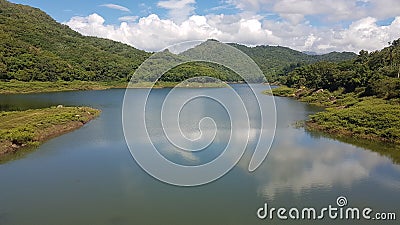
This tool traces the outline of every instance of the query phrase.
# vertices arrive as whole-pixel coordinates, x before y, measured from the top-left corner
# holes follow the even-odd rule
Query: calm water
[[[256,216],[256,210],[266,202],[272,207],[326,207],[330,204],[336,207],[336,198],[341,195],[346,196],[351,207],[370,207],[377,211],[396,212],[400,217],[400,166],[393,163],[391,159],[372,151],[306,132],[293,126],[294,121],[306,119],[308,115],[320,109],[286,98],[276,98],[278,117],[276,137],[268,157],[254,173],[247,172],[249,157],[245,157],[228,174],[216,181],[202,186],[189,188],[172,186],[161,182],[148,175],[134,161],[124,141],[121,120],[121,112],[124,90],[112,90],[0,96],[0,110],[35,108],[58,105],[88,105],[102,110],[101,116],[80,129],[48,141],[33,152],[20,159],[0,165],[0,224],[9,225],[39,224],[43,225],[64,224],[84,225],[91,224],[254,224],[307,224],[308,221],[299,221],[259,220]],[[183,128],[190,132],[192,122],[190,118],[196,119],[206,115],[213,115],[217,123],[224,124],[225,114],[217,107],[212,107],[206,102],[199,101],[183,113],[190,116],[183,120]],[[172,160],[190,165],[212,159],[218,155],[218,150],[194,158],[164,153]],[[310,221],[314,224],[380,224],[375,221],[353,221],[339,220],[331,221],[327,219],[322,221]],[[192,91],[203,92],[223,92],[223,89],[180,89],[181,95]],[[153,90],[152,96],[156,99],[166,95],[170,89]],[[158,138],[156,121],[153,132],[156,144],[163,146],[165,140]],[[130,94],[142,97],[144,89],[130,90]],[[156,103],[149,106],[151,111],[158,111],[154,107],[158,107]],[[381,224],[396,224],[396,221],[382,221]],[[261,100],[272,97],[259,94]],[[259,118],[255,115],[251,120],[256,123]],[[259,86],[258,93],[267,87]],[[240,91],[241,86],[237,85],[233,87]],[[224,139],[224,134],[217,138]]]

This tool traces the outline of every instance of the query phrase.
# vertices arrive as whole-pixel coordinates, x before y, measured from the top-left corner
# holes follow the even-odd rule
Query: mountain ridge
[[[289,48],[290,47],[279,46],[261,45],[253,47],[249,47],[244,45],[234,43],[230,43],[230,45],[235,47],[245,53],[255,61],[266,76],[267,80],[272,81],[277,80],[279,76],[285,75],[294,68],[304,65],[324,61],[335,62],[339,62],[354,59],[357,55],[351,52],[333,52],[320,55],[308,55],[302,52]]]

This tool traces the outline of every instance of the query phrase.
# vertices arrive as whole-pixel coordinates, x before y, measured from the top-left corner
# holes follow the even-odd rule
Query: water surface
[[[102,115],[78,130],[53,139],[43,144],[35,151],[20,159],[0,164],[0,224],[43,224],[72,224],[76,225],[97,224],[274,224],[305,224],[309,221],[299,221],[259,220],[256,216],[256,210],[266,202],[273,207],[324,207],[330,204],[335,205],[337,196],[346,196],[350,205],[356,207],[370,207],[377,211],[387,211],[396,212],[400,217],[400,167],[390,159],[375,152],[322,136],[308,133],[293,126],[293,122],[306,119],[308,115],[321,109],[286,98],[275,98],[278,114],[277,131],[274,143],[266,160],[254,173],[247,172],[249,158],[247,156],[225,176],[216,181],[206,185],[190,188],[173,186],[160,182],[143,171],[133,159],[124,141],[121,119],[122,103],[125,92],[121,89],[98,91],[87,91],[18,95],[0,95],[0,110],[20,110],[28,108],[38,108],[57,105],[84,105],[102,109]],[[225,124],[226,116],[219,107],[211,107],[204,101],[198,101],[183,114],[192,115],[184,119],[183,127],[190,133],[192,121],[205,115],[213,115],[217,123]],[[165,154],[172,160],[190,165],[209,160],[219,155],[216,147],[214,151],[200,155],[195,159],[176,154]],[[380,224],[374,221],[322,220],[324,221],[311,221],[315,224]],[[193,91],[204,92],[223,91],[223,89],[180,89],[182,94]],[[157,138],[157,124],[155,121],[153,133],[156,144],[163,147],[165,139]],[[155,98],[165,96],[169,89],[157,89],[152,92]],[[259,86],[257,92],[261,100],[271,97],[259,93],[267,87]],[[139,97],[143,95],[143,89],[135,89],[130,92]],[[397,224],[396,221],[383,221],[381,224]],[[261,118],[256,116],[250,119],[254,122]],[[240,90],[241,85],[234,85],[235,89]],[[158,112],[155,108],[149,111]],[[224,139],[224,133],[219,138]]]

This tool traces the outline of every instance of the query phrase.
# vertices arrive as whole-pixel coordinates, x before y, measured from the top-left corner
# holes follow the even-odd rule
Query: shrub
[[[5,133],[4,137],[5,139],[10,141],[14,144],[20,145],[28,143],[34,140],[34,132],[32,128],[28,127],[20,127],[9,130]]]

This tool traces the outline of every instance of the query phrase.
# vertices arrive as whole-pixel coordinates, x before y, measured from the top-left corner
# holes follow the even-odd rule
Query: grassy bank
[[[349,137],[382,141],[400,144],[400,100],[396,99],[386,100],[382,98],[372,97],[361,97],[357,92],[345,93],[341,90],[330,92],[326,90],[310,90],[305,88],[299,89],[295,89],[282,86],[272,90],[273,95],[288,97],[295,97],[301,101],[320,106],[326,107],[326,110],[310,116],[310,119],[305,123],[307,129],[321,131],[337,136],[344,137]]]
[[[78,128],[82,126],[89,121],[101,114],[99,110],[87,107],[59,107],[21,111],[4,112],[0,112],[0,162],[8,160],[23,154],[30,149],[49,139],[60,135]]]
[[[126,87],[127,84],[124,82],[104,82],[82,81],[74,81],[68,82],[64,81],[48,82],[38,82],[40,81],[25,82],[13,80],[9,82],[0,82],[0,94],[5,94],[28,93],[53,92],[63,91],[86,90],[101,90],[105,89],[122,87]]]
[[[356,103],[348,107],[344,105],[338,108],[327,108],[326,111],[310,116],[310,120],[306,122],[307,128],[312,129],[319,130],[340,136],[350,136],[358,138],[382,141],[390,142],[400,144],[400,105],[397,103],[389,102],[383,99],[371,98],[362,98]]]
[[[284,86],[280,86],[278,87],[263,91],[264,94],[277,96],[284,97],[295,97],[295,89]]]
[[[13,80],[9,82],[0,82],[0,94],[12,94],[31,93],[54,92],[67,91],[90,90],[101,90],[113,88],[125,88],[128,86],[129,88],[149,88],[153,86],[153,83],[147,82],[132,83],[128,85],[128,82],[120,81],[101,82],[85,81],[74,81],[68,82],[64,81],[48,82],[38,82],[40,81],[25,82]],[[210,83],[190,82],[178,85],[178,82],[157,82],[154,86],[154,88],[171,88],[176,86],[186,88],[210,88],[223,87],[226,85],[223,83]]]
[[[157,88],[172,88],[176,87],[181,88],[217,88],[226,87],[227,84],[222,82],[205,83],[199,82],[165,82],[161,81],[156,83],[155,82],[154,87],[152,82],[148,82],[130,83],[127,86],[127,88],[152,88],[150,87]]]

